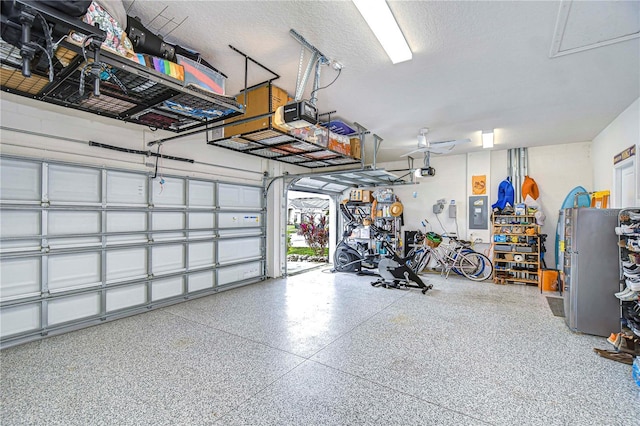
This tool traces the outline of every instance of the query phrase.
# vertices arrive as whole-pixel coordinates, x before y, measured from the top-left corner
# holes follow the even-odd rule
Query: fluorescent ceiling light
[[[494,133],[495,132],[492,131],[488,132],[483,132],[482,134],[482,138],[483,148],[492,148],[494,144]]]
[[[352,0],[355,5],[373,32],[391,60],[393,64],[407,61],[412,59],[412,53],[398,25],[385,0]]]

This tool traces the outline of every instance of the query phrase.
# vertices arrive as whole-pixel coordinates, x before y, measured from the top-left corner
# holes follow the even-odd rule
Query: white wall
[[[508,176],[506,150],[492,150],[477,153],[438,157],[432,157],[431,164],[436,170],[436,176],[417,179],[418,185],[394,186],[394,191],[400,198],[404,206],[404,217],[405,225],[402,231],[421,229],[420,221],[427,218],[432,230],[442,234],[443,230],[432,211],[432,206],[439,198],[445,198],[448,204],[454,198],[458,207],[458,234],[468,239],[481,237],[484,242],[489,242],[488,234],[468,230],[468,197],[471,193],[470,187],[472,174],[487,174],[489,206],[497,201],[497,188],[500,182]],[[591,142],[568,144],[528,148],[529,164],[529,174],[538,184],[540,191],[540,200],[547,218],[541,232],[548,234],[546,261],[548,267],[553,267],[555,260],[554,255],[556,226],[559,208],[569,191],[580,184],[588,190],[593,190],[593,172],[591,166]],[[455,219],[448,219],[447,206],[439,217],[448,233],[456,230]],[[407,164],[398,162],[379,165],[387,170],[406,168]],[[483,251],[487,246],[479,246]]]
[[[529,163],[529,176],[535,180],[540,191],[539,199],[546,217],[545,223],[540,232],[548,235],[546,246],[547,252],[545,256],[547,267],[555,269],[555,240],[558,212],[567,194],[577,186],[582,186],[589,191],[593,191],[593,171],[591,167],[591,142],[586,142],[548,146],[532,147],[528,149]]]
[[[433,156],[430,161],[430,165],[436,169],[436,174],[432,177],[417,178],[418,185],[411,185],[397,186],[393,188],[395,193],[403,204],[404,230],[412,230],[423,229],[420,222],[426,218],[429,223],[428,230],[432,230],[438,233],[448,233],[456,231],[456,220],[448,218],[448,207],[437,217],[433,212],[432,206],[439,199],[445,198],[447,205],[454,199],[458,207],[458,227],[459,235],[466,235],[467,226],[466,213],[467,206],[466,193],[466,179],[467,175],[466,154],[461,155],[443,156],[439,157]],[[383,165],[387,170],[406,168],[406,163],[391,163]],[[396,175],[403,175],[401,171]],[[443,225],[438,222],[438,217]]]
[[[161,131],[152,131],[145,127],[41,102],[9,94],[3,93],[0,102],[1,117],[0,154],[11,155],[141,171],[153,171],[156,158],[88,146],[88,140],[136,150],[157,150],[156,146],[150,148],[145,144],[176,133]],[[285,172],[298,173],[308,170],[297,167],[207,145],[203,133],[163,144],[161,153],[196,160],[194,164],[163,159],[160,164],[160,173],[194,177],[253,185],[262,185],[263,173],[268,172],[270,176],[280,176]],[[272,276],[282,275],[280,250],[275,249],[279,244],[282,183],[273,185],[267,201],[269,214],[267,226],[267,275]]]
[[[636,177],[638,180],[636,184],[636,206],[640,206],[640,152],[638,152],[640,148],[640,98],[638,98],[610,124],[593,139],[591,147],[593,154],[592,163],[592,167],[594,171],[594,190],[603,190],[608,189],[614,192],[613,169],[613,157],[630,146],[636,144]]]

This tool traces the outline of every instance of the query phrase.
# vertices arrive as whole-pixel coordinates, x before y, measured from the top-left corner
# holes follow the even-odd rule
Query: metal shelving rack
[[[623,263],[630,262],[633,266],[640,267],[640,249],[634,246],[629,242],[640,240],[640,227],[634,232],[622,232],[622,227],[640,223],[640,219],[631,219],[629,213],[634,213],[640,215],[640,207],[622,209],[618,214],[618,227],[617,231],[620,263],[620,290],[622,291],[627,287],[625,282],[627,278],[624,274]],[[639,337],[640,337],[640,327],[630,327],[628,321],[632,320],[632,317],[640,317],[640,301],[636,300],[634,301],[621,301],[621,328],[625,329]]]
[[[494,283],[520,283],[530,285],[539,283],[540,256],[540,246],[539,227],[535,222],[535,215],[494,215],[493,220],[493,227],[492,232],[494,239],[493,262],[494,266]],[[532,228],[536,231],[533,235],[526,234],[525,230]],[[504,236],[506,241],[496,241],[496,236]],[[516,255],[522,256],[523,260],[519,261],[515,260]],[[499,249],[502,245],[506,246],[504,250]]]
[[[359,164],[361,160],[329,149],[325,147],[297,137],[277,129],[270,124],[267,128],[215,140],[207,142],[208,144],[269,159],[309,168],[313,168]]]

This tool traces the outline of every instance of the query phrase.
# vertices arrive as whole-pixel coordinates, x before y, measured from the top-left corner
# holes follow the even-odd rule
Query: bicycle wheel
[[[474,253],[474,250],[467,248],[463,248],[461,251],[462,254],[473,253]],[[462,271],[456,268],[454,264],[454,266],[451,270],[458,275],[463,275]],[[456,254],[456,258],[458,255],[459,254]]]
[[[487,279],[492,276],[493,270],[493,265],[489,258],[482,254],[475,252],[460,254],[455,263],[455,267],[467,278],[474,281],[482,281]]]

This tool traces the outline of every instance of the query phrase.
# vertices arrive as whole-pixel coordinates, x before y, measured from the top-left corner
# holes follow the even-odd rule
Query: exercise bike
[[[357,242],[352,245],[346,242],[352,233],[359,225],[367,220],[364,213],[360,212],[360,216],[359,221],[349,210],[345,204],[340,204],[340,210],[343,216],[346,220],[346,224],[343,232],[341,241],[337,245],[334,255],[334,271],[339,272],[355,272],[361,275],[379,275],[374,272],[365,270],[366,269],[375,270],[378,266],[379,256],[364,243]]]
[[[425,284],[422,280],[407,264],[408,258],[401,258],[386,239],[386,235],[374,225],[371,225],[371,231],[375,233],[376,238],[380,241],[381,246],[387,254],[378,263],[378,272],[381,278],[376,281],[371,283],[372,286],[380,286],[386,288],[396,288],[409,287],[421,289],[423,295],[429,290],[433,288],[433,284]]]

